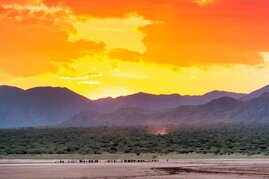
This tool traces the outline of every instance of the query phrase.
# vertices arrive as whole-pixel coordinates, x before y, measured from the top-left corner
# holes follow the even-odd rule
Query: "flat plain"
[[[100,178],[113,178],[117,179],[124,178],[168,178],[188,178],[193,179],[224,178],[261,179],[269,178],[269,159],[187,159],[161,160],[155,163],[108,163],[103,160],[98,163],[54,163],[58,160],[37,160],[15,159],[2,159],[0,162],[0,178],[2,179],[12,178],[16,179],[43,178]]]

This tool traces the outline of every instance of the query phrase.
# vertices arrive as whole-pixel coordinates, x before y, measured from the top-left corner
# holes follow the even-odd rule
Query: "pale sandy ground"
[[[233,160],[229,159],[214,159],[210,160],[204,159],[200,160],[168,160],[170,161],[162,160],[157,163],[107,163],[65,164],[58,164],[51,160],[0,160],[0,178],[7,179],[11,178],[18,179],[45,178],[81,178],[85,179],[90,178],[107,178],[120,179],[135,178],[139,179],[144,178],[154,179],[169,178],[176,178],[205,179],[232,178],[247,179],[260,178],[269,179],[269,159],[237,159]]]

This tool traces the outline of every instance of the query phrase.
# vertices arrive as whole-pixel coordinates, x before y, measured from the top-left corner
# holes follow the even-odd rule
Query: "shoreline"
[[[170,160],[182,160],[186,159],[191,160],[195,160],[204,159],[208,160],[213,159],[220,159],[218,160],[225,159],[223,160],[232,159],[269,159],[269,156],[263,155],[248,155],[236,154],[226,155],[204,154],[199,154],[195,153],[185,154],[178,154],[174,153],[166,154],[144,153],[137,155],[132,153],[128,154],[111,154],[105,153],[103,154],[91,154],[87,155],[73,154],[40,154],[28,155],[30,154],[24,155],[0,155],[0,161],[3,160],[78,160],[83,159],[110,160],[122,160],[126,159],[147,160],[152,159],[165,160],[169,159]]]
[[[161,160],[157,162],[147,163],[108,163],[104,162],[94,163],[55,163],[56,160],[17,159],[12,159],[0,160],[0,179],[12,178],[17,179],[42,178],[63,178],[74,178],[78,179],[85,178],[135,178],[141,179],[146,178],[152,179],[161,178],[169,178],[186,179],[184,178],[196,179],[219,178],[224,179],[229,178],[260,179],[269,177],[269,158],[265,159],[181,159]]]
[[[78,159],[77,162],[72,163],[67,162],[70,160],[66,159],[62,160],[52,159],[0,159],[0,166],[7,165],[40,165],[44,164],[63,165],[98,165],[107,164],[111,165],[124,164],[142,164],[140,165],[159,163],[164,163],[168,164],[175,163],[193,162],[197,163],[202,162],[245,162],[249,163],[256,162],[260,162],[264,161],[269,162],[269,158],[248,158],[226,159],[222,158],[220,159],[167,159],[163,159],[159,160],[156,162],[140,162],[142,163],[136,162],[119,162],[121,161],[115,162],[106,162],[109,160],[100,160],[99,159],[97,163],[86,163],[84,162],[80,163]],[[60,163],[59,161],[65,161],[64,163]]]

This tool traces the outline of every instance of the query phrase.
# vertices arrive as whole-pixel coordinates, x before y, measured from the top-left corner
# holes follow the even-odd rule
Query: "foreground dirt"
[[[0,160],[0,178],[6,179],[11,178],[18,178],[22,179],[35,178],[99,178],[113,178],[117,179],[124,178],[167,178],[188,178],[192,179],[225,178],[242,178],[246,179],[261,178],[269,178],[269,159],[259,159],[225,160],[218,159],[216,160],[203,160],[162,160],[156,163],[90,163],[82,164],[78,163],[70,164],[65,163],[65,164],[56,163],[52,160]]]

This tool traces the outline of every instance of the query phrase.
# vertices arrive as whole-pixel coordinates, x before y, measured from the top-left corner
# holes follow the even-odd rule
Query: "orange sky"
[[[37,86],[61,86],[66,87],[90,98],[95,99],[100,97],[125,95],[141,91],[150,93],[161,94],[177,93],[184,94],[201,94],[215,89],[242,92],[248,92],[268,84],[269,64],[269,0],[139,0],[135,1],[127,0],[6,0],[0,0],[0,85],[14,85],[25,89]]]

